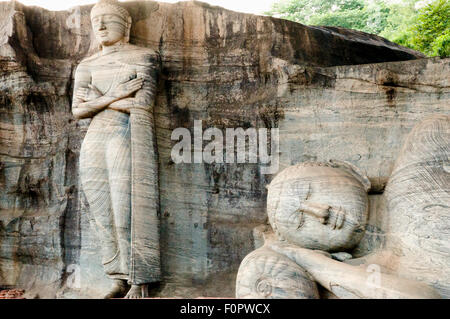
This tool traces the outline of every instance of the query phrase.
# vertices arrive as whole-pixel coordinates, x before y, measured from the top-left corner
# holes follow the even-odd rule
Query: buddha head
[[[101,0],[91,9],[91,21],[94,33],[97,40],[100,43],[101,47],[114,45],[119,42],[125,43],[129,42],[130,32],[132,22],[132,18],[126,9],[119,5],[118,0]]]
[[[268,187],[267,212],[272,227],[279,238],[304,248],[315,249],[333,252],[338,251],[343,251],[353,248],[361,239],[364,233],[368,217],[368,199],[367,192],[371,186],[369,180],[354,167],[350,164],[336,161],[325,163],[308,162],[288,167],[277,175]]]

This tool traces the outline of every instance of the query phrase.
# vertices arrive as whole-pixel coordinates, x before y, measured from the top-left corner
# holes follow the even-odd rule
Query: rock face
[[[155,107],[156,134],[160,172],[161,260],[164,280],[159,296],[233,296],[236,271],[243,258],[254,249],[252,228],[266,222],[266,187],[272,176],[260,174],[258,164],[174,164],[170,156],[172,131],[180,126],[192,130],[194,120],[203,120],[203,127],[280,128],[280,169],[302,161],[325,161],[332,159],[347,161],[364,170],[371,182],[369,230],[356,252],[362,255],[383,243],[384,216],[380,197],[406,135],[415,124],[429,114],[449,112],[449,59],[422,59],[420,54],[371,35],[344,29],[305,26],[284,20],[238,13],[196,2],[170,4],[143,1],[124,3],[132,16],[131,43],[159,51],[162,65]],[[99,254],[98,240],[90,224],[92,217],[86,212],[84,196],[79,189],[78,162],[80,144],[89,122],[75,121],[70,112],[74,70],[82,58],[92,54],[97,47],[92,34],[89,17],[90,6],[79,7],[70,11],[52,12],[11,2],[1,2],[0,10],[0,286],[15,286],[31,292],[38,291],[41,297],[100,297],[111,283],[104,275]]]

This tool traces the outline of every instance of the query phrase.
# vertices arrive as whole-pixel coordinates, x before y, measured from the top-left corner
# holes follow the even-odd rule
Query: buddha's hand
[[[306,200],[300,204],[299,212],[307,214],[312,216],[316,218],[323,224],[328,224],[334,229],[339,229],[343,226],[345,218],[345,211],[339,208],[336,208],[329,205],[319,203]]]
[[[142,88],[144,81],[142,78],[136,78],[129,81],[118,85],[114,88],[109,91],[107,95],[114,98],[119,99],[121,99],[126,98],[130,96],[134,93]]]
[[[75,97],[83,101],[84,102],[88,102],[94,100],[103,96],[103,94],[93,85],[89,84],[87,88],[79,88],[75,93]]]

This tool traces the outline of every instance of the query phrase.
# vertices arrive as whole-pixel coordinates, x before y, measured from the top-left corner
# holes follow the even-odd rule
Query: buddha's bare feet
[[[118,280],[114,280],[114,282],[113,286],[111,290],[104,298],[105,299],[119,298],[123,298],[127,293],[129,289],[129,287],[126,280],[116,279]]]
[[[139,299],[148,297],[147,289],[147,285],[132,285],[131,289],[130,289],[125,297],[127,299]]]

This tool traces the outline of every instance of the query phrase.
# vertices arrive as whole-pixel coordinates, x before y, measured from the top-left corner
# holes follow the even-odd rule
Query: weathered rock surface
[[[134,20],[131,37],[131,43],[159,50],[162,60],[162,74],[159,85],[155,112],[157,140],[160,164],[161,245],[164,284],[159,294],[163,296],[233,296],[236,271],[243,258],[254,249],[252,228],[266,222],[266,186],[272,177],[259,174],[259,165],[175,164],[170,159],[172,129],[179,127],[193,128],[193,120],[203,120],[203,127],[280,127],[280,169],[302,161],[336,159],[350,162],[364,171],[373,185],[372,193],[381,193],[406,135],[416,123],[429,114],[449,112],[449,59],[418,59],[421,55],[377,37],[354,31],[333,28],[309,27],[283,20],[237,13],[197,2],[170,4],[147,1],[125,3]],[[88,123],[74,120],[70,112],[74,69],[81,59],[96,50],[89,22],[90,5],[69,11],[52,12],[7,1],[0,6],[0,286],[15,286],[38,292],[41,297],[101,296],[110,284],[103,272],[95,233],[90,226],[90,217],[84,208],[78,180],[78,152]],[[381,196],[372,194],[369,230],[357,251],[362,255],[383,243],[384,220]],[[82,281],[73,280],[79,274]]]

